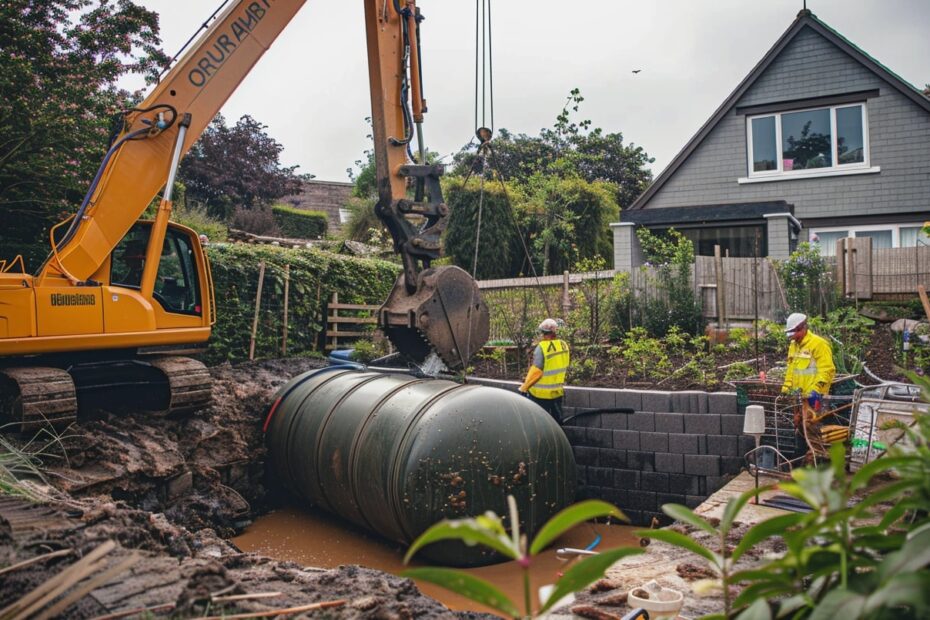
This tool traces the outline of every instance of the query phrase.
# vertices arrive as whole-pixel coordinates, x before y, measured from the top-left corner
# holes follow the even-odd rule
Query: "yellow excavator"
[[[135,408],[174,412],[204,407],[210,400],[210,376],[203,364],[184,355],[206,343],[216,319],[213,287],[207,256],[195,231],[169,221],[172,208],[172,191],[179,162],[257,61],[303,5],[305,0],[236,0],[221,6],[196,40],[139,106],[124,113],[122,130],[113,141],[79,209],[50,230],[50,255],[36,274],[27,273],[21,257],[0,263],[0,415],[23,431],[47,424],[61,426],[74,422],[78,410],[102,397],[116,397]],[[425,102],[422,97],[419,42],[421,15],[413,0],[364,0],[373,124],[379,193],[376,214],[386,224],[404,268],[379,315],[379,324],[401,354],[420,362],[436,356],[450,369],[461,368],[488,337],[488,311],[471,276],[457,267],[431,267],[430,263],[441,255],[441,236],[450,215],[440,190],[441,166],[425,164],[422,135]],[[154,220],[138,219],[161,190],[162,196]],[[416,133],[420,154],[415,162],[411,146]]]

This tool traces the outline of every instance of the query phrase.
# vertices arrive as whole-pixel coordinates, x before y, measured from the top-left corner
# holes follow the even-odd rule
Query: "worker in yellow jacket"
[[[799,391],[802,397],[807,398],[809,405],[816,410],[820,409],[823,397],[828,394],[836,371],[829,343],[823,338],[811,332],[808,327],[807,316],[801,313],[793,313],[787,319],[785,332],[790,340],[788,352],[788,365],[783,385],[781,389],[782,393]]]
[[[534,351],[534,359],[524,382],[520,387],[519,391],[541,406],[560,424],[562,423],[565,378],[570,360],[570,354],[568,344],[557,338],[558,322],[548,317],[539,326],[537,331],[541,334],[541,339]]]

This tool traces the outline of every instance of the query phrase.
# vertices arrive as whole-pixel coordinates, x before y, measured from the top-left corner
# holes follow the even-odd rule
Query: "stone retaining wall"
[[[578,477],[578,499],[599,498],[615,504],[629,516],[634,524],[648,525],[655,516],[664,524],[670,521],[660,511],[664,503],[677,503],[696,507],[740,471],[744,463],[743,455],[754,446],[753,439],[742,434],[743,416],[737,405],[736,394],[731,392],[665,391],[568,387],[566,391],[564,430],[574,450]],[[470,382],[512,390],[520,383],[472,378]],[[605,409],[622,409],[627,411],[604,412]]]

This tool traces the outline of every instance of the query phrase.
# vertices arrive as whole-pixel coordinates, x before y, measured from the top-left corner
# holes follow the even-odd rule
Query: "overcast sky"
[[[791,24],[803,3],[799,0],[492,0],[496,127],[536,136],[542,127],[551,127],[571,88],[580,88],[585,99],[580,114],[608,132],[622,132],[626,141],[642,146],[655,160],[652,172],[659,173]],[[322,180],[347,181],[346,171],[367,147],[365,117],[370,114],[362,1],[356,0],[308,1],[221,111],[230,124],[246,113],[268,126],[268,133],[285,146],[282,161]],[[472,138],[474,127],[474,42],[475,2],[471,0],[418,0],[423,15],[424,86],[429,108],[424,129],[428,148],[451,155]],[[930,0],[808,0],[808,7],[826,23],[909,82],[921,88],[930,81]],[[222,0],[136,0],[160,14],[165,52],[173,54]]]

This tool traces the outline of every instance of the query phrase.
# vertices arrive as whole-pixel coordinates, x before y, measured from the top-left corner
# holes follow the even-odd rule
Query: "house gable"
[[[914,89],[808,13],[802,12],[783,36],[646,192],[630,206],[630,210],[783,200],[796,206],[795,216],[805,221],[867,213],[875,215],[923,212],[930,208],[930,164],[926,157],[926,145],[930,139],[930,102]],[[873,174],[771,181],[741,185],[737,180],[748,175],[746,117],[747,107],[839,97],[856,92],[867,105],[870,162]]]

